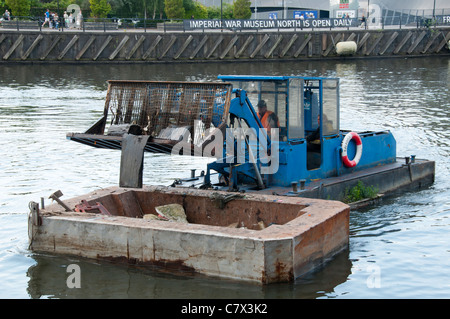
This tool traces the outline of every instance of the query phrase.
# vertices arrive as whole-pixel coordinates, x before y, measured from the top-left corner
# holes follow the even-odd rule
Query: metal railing
[[[294,30],[299,31],[345,29],[362,29],[409,28],[430,28],[446,26],[450,27],[450,15],[422,16],[410,15],[397,15],[377,17],[368,17],[365,23],[358,19],[347,19],[348,23],[339,23],[339,19],[310,19],[301,23],[297,20],[291,19],[283,19],[273,20],[265,19],[255,20],[162,20],[127,18],[86,18],[79,22],[75,21],[65,21],[61,18],[57,21],[51,20],[46,23],[42,17],[14,17],[9,20],[0,19],[0,25],[2,29],[23,30],[29,30],[84,31],[94,30],[107,32],[116,30],[145,32],[150,31],[168,32],[175,31],[197,31],[201,32],[210,31],[231,31],[235,32],[250,31],[257,32],[261,30],[270,31]],[[263,21],[270,22],[264,25]],[[249,24],[251,27],[242,27]],[[255,21],[261,21],[258,25]],[[190,23],[195,27],[189,27]],[[268,24],[271,27],[263,27]],[[232,23],[239,21],[243,23]],[[211,21],[215,23],[206,23]]]
[[[157,29],[161,23],[166,25],[170,20],[137,19],[125,18],[85,18],[79,21],[75,19],[72,21],[61,18],[56,20],[52,19],[46,22],[43,17],[23,16],[17,16],[10,19],[11,20],[0,19],[0,27],[4,29],[27,30],[33,29],[46,30],[68,31],[75,30],[81,31],[94,30],[100,30],[107,31],[120,29],[129,30],[137,29],[145,31],[148,29]]]
[[[435,27],[450,26],[450,15],[446,16],[423,16],[401,15],[395,15],[391,16],[378,17],[374,18],[370,17],[367,20],[367,25],[370,27],[379,27],[383,29],[386,28],[402,28],[406,27],[413,28],[430,28]]]

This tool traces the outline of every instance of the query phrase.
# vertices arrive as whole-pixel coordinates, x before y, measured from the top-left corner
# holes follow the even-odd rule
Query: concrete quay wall
[[[0,63],[132,63],[214,62],[221,61],[271,61],[321,59],[330,59],[343,57],[336,52],[336,44],[343,41],[354,41],[357,45],[356,52],[346,57],[360,58],[367,57],[383,57],[449,55],[450,28],[443,27],[427,29],[396,29],[374,30],[354,29],[319,31],[289,31],[275,32],[271,31],[247,32],[142,32],[130,31],[94,32],[70,31],[64,32],[52,31],[22,31],[0,30]]]

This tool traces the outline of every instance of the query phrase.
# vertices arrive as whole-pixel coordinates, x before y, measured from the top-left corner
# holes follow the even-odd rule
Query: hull
[[[415,159],[415,161],[406,163],[403,158],[397,158],[396,162],[355,171],[343,175],[312,181],[302,186],[302,181],[293,181],[290,187],[270,187],[260,190],[256,190],[254,185],[247,186],[242,184],[236,191],[265,194],[273,194],[278,196],[301,197],[322,199],[343,201],[345,199],[346,191],[354,187],[360,182],[367,186],[373,187],[377,192],[381,196],[391,195],[408,191],[416,191],[425,189],[434,183],[435,175],[435,162],[421,159]],[[189,178],[185,180],[180,180],[173,186],[180,187],[195,187],[203,184],[202,177],[200,176],[195,178]],[[219,183],[213,185],[216,189],[229,190],[229,186],[223,186]]]

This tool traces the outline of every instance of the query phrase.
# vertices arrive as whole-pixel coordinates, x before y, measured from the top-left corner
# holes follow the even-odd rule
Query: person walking
[[[363,26],[363,24],[366,28],[367,26],[366,22],[366,18],[363,13],[361,20],[361,29]]]
[[[69,16],[69,21],[68,26],[71,30],[73,28],[74,24],[74,18],[72,13],[70,13]]]
[[[68,16],[67,11],[64,11],[64,16],[63,14],[64,22],[64,27],[68,28],[69,26],[69,14]]]
[[[79,29],[81,29],[82,25],[83,16],[81,10],[80,10],[76,18],[76,27]]]
[[[46,12],[45,11],[44,20],[44,24],[43,22],[42,26],[43,28],[46,23],[48,23],[50,28],[50,13],[48,8]]]
[[[54,29],[59,29],[59,18],[58,13],[55,12],[53,15],[53,25]]]

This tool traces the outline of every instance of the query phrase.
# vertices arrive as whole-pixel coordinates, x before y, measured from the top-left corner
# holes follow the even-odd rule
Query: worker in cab
[[[274,112],[267,110],[267,105],[265,101],[264,100],[260,100],[257,105],[258,110],[257,114],[260,121],[263,127],[266,128],[268,136],[270,137],[270,133],[272,128],[279,128],[280,126],[279,121],[277,116]]]
[[[317,128],[314,132],[306,137],[307,143],[307,147],[308,151],[319,152],[321,151],[320,140],[320,115],[318,115],[317,120],[318,127]]]
[[[316,130],[311,134],[306,137],[307,143],[307,147],[308,151],[319,152],[321,152],[321,148],[320,143],[321,145],[320,136],[320,122],[321,120],[320,113],[317,117],[317,124],[318,126]],[[326,115],[324,113],[324,119],[323,126],[325,130],[326,128],[326,132],[329,132],[333,130],[333,125],[331,121],[327,119]]]

